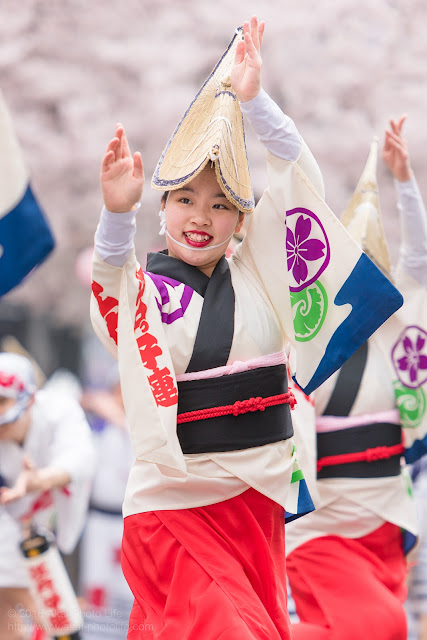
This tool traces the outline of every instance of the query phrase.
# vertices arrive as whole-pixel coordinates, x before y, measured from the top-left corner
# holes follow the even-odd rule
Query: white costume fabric
[[[401,424],[406,458],[410,463],[426,451],[427,415],[426,411],[427,373],[427,239],[427,215],[414,177],[406,183],[395,182],[398,193],[402,235],[399,266],[396,276],[396,284],[404,296],[405,304],[368,340],[368,354],[359,389],[349,415],[344,417],[322,415],[328,404],[336,383],[338,372],[317,389],[314,395],[317,416],[316,427],[318,433],[331,432],[367,424],[382,423]],[[393,523],[406,531],[404,545],[406,552],[414,544],[417,528],[409,474],[406,467],[402,466],[401,475],[379,478],[326,478],[317,480],[315,498],[316,510],[301,521],[293,523],[287,530],[286,539],[287,553],[311,539],[327,535],[338,535],[351,538],[359,538],[375,530],[385,522]],[[315,477],[316,458],[311,454],[311,478]]]
[[[35,396],[35,401],[32,407],[32,421],[23,445],[10,441],[0,440],[0,471],[8,487],[13,486],[22,467],[23,456],[29,456],[37,468],[54,466],[68,472],[72,480],[65,488],[48,492],[33,492],[16,501],[0,507],[0,587],[28,587],[28,581],[19,544],[22,538],[21,519],[30,516],[34,525],[55,529],[58,546],[64,553],[69,553],[73,550],[84,525],[93,472],[94,453],[90,435],[90,430],[80,405],[69,397],[40,389]]]

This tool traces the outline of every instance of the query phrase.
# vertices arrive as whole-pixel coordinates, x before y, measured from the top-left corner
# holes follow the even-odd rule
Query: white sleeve
[[[54,422],[53,435],[50,446],[49,455],[49,466],[65,470],[71,477],[72,481],[81,478],[93,478],[95,456],[90,427],[83,410],[78,402],[67,395],[55,392],[53,400],[50,406],[49,419]],[[46,391],[47,397],[52,397],[53,392]]]
[[[54,501],[57,513],[57,524],[56,537],[59,548],[65,553],[71,553],[77,542],[85,522],[93,478],[95,470],[95,454],[91,431],[82,408],[77,401],[64,394],[40,391],[39,394],[46,394],[46,400],[49,404],[48,418],[52,423],[52,436],[48,453],[50,466],[67,471],[71,478],[71,482],[63,489],[57,489],[53,491]]]
[[[421,284],[427,288],[427,214],[415,177],[410,180],[405,182],[394,181],[398,196],[398,206],[402,239],[400,250],[400,265],[402,269]]]
[[[133,248],[134,237],[136,230],[136,223],[135,216],[140,207],[140,203],[138,203],[133,211],[118,214],[109,211],[103,206],[99,223],[95,235],[95,248],[102,259],[113,266],[121,267],[125,264],[131,253]]]
[[[296,161],[301,152],[303,141],[292,119],[285,115],[280,108],[262,88],[260,93],[251,101],[240,104],[242,112],[247,118],[261,142],[272,154],[282,159],[292,162]]]

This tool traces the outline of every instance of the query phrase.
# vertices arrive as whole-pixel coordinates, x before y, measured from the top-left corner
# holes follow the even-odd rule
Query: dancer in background
[[[126,491],[122,567],[135,598],[128,638],[200,638],[285,640],[292,637],[286,607],[284,520],[294,518],[313,508],[296,458],[290,409],[294,401],[287,388],[286,350],[295,339],[292,305],[299,306],[307,285],[321,280],[319,287],[329,301],[309,340],[296,342],[298,380],[308,393],[337,368],[402,302],[399,293],[349,238],[321,198],[323,186],[319,170],[293,123],[261,88],[261,42],[265,25],[254,18],[236,33],[229,47],[195,98],[166,147],[153,176],[152,185],[163,192],[160,214],[168,251],[149,255],[145,273],[137,262],[132,242],[143,184],[142,156],[131,155],[122,125],[118,126],[102,163],[101,178],[105,207],[96,233],[91,308],[94,328],[109,351],[118,359],[124,403],[135,457]],[[228,261],[224,255],[231,236],[240,230],[246,213],[255,208],[245,149],[242,111],[268,151],[269,186],[254,211],[245,237]],[[334,303],[337,293],[345,300],[352,295],[352,312],[343,313]]]
[[[66,553],[72,552],[84,525],[94,464],[94,453],[89,430],[83,411],[75,399],[57,393],[36,389],[33,366],[29,359],[21,355],[3,352],[0,356],[0,627],[0,639],[26,638],[24,622],[15,608],[18,604],[25,610],[37,614],[28,590],[30,582],[19,546],[23,536],[23,525],[54,529],[59,548]]]
[[[403,604],[406,597],[407,562],[405,556],[415,542],[417,527],[408,471],[401,464],[402,453],[410,463],[426,451],[427,315],[427,216],[411,166],[406,142],[402,135],[403,117],[390,121],[390,129],[386,131],[382,155],[385,163],[393,175],[398,196],[401,232],[400,264],[395,276],[405,298],[405,305],[388,321],[327,381],[314,393],[317,416],[317,489],[319,497],[316,510],[287,529],[287,563],[288,575],[300,623],[293,625],[294,638],[346,640],[373,638],[380,640],[403,640],[407,638],[407,625]],[[349,206],[342,219],[349,231],[386,272],[390,273],[390,265],[380,217],[376,176],[377,143],[374,142],[364,171]]]

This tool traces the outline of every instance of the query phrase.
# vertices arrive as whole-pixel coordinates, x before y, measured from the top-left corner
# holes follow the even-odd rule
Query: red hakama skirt
[[[136,514],[125,518],[122,548],[122,569],[135,598],[129,622],[128,640],[289,640],[291,636],[287,604],[285,569],[284,512],[282,507],[252,488],[237,497],[212,505],[189,509],[158,511]]]
[[[356,540],[330,535],[308,541],[290,553],[287,559],[287,573],[301,623],[292,625],[294,640],[359,640],[363,639],[388,640],[407,640],[407,624],[403,605],[407,592],[406,582],[407,564],[402,545],[402,536],[399,528],[389,522],[367,535]]]

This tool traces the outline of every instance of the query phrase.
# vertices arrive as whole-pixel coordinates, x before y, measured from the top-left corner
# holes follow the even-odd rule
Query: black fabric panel
[[[204,295],[204,302],[192,356],[186,371],[195,372],[227,365],[234,333],[234,322],[235,296],[231,281],[231,276],[227,260],[224,255],[217,264],[212,274]]]
[[[317,479],[338,478],[377,478],[384,477],[399,476],[401,472],[401,455],[395,455],[387,459],[370,462],[364,461],[355,462],[323,467],[317,474]]]
[[[336,431],[321,433],[317,433],[317,458],[320,459],[324,457],[335,455],[359,452],[368,449],[380,446],[393,446],[401,443],[402,434],[400,425],[387,423],[376,423]]]
[[[187,368],[187,372],[199,371],[226,365],[228,360],[234,333],[234,320],[235,298],[228,263],[224,255],[218,262],[210,278],[197,268],[177,259],[170,257],[166,251],[155,253],[149,253],[147,257],[147,271],[174,279],[189,286],[204,298],[204,302],[192,356]]]
[[[402,434],[400,425],[385,423],[377,423],[335,431],[317,434],[317,456],[318,460],[324,457],[363,451],[381,446],[390,447],[401,443]],[[386,477],[400,474],[400,453],[387,459],[368,462],[364,461],[339,464],[322,468],[317,475],[318,479],[346,477],[351,478]]]
[[[246,449],[288,439],[293,436],[293,431],[289,404],[283,404],[265,408],[264,411],[249,412],[237,416],[231,415],[199,420],[178,425],[177,431],[183,454],[232,451]]]
[[[154,253],[148,253],[147,258],[147,271],[174,279],[187,285],[203,297],[210,280],[210,278],[196,267],[179,260],[168,255],[167,250]]]
[[[249,448],[287,439],[293,435],[292,423],[289,404],[266,407],[264,411],[248,412],[237,416],[231,415],[179,424],[177,428],[179,440],[184,453],[200,453],[236,450]],[[182,382],[178,382],[178,414],[219,406],[230,405],[239,400],[246,400],[252,397],[268,397],[287,393],[287,377],[285,364],[216,378]]]
[[[178,414],[221,406],[230,405],[237,401],[246,400],[253,397],[269,397],[286,393],[288,389],[286,365],[282,364],[273,366],[263,367],[230,375],[226,375],[214,378],[178,382]]]
[[[340,369],[333,392],[330,398],[327,406],[322,415],[339,416],[348,416],[352,408],[359,390],[368,355],[368,342],[364,342],[343,365]]]

